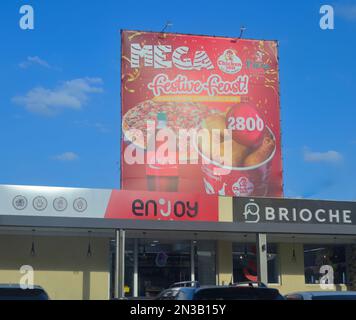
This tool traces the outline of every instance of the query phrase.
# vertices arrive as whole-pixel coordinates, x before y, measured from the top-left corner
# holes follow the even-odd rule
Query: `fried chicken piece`
[[[224,134],[224,130],[227,129],[226,124],[225,116],[220,114],[215,114],[211,115],[204,119],[203,126],[204,127],[209,130],[210,134],[214,128],[220,130],[220,135],[223,136]]]
[[[244,166],[247,167],[255,166],[263,162],[268,159],[271,155],[275,148],[275,142],[272,136],[269,132],[266,132],[262,143],[257,149],[247,156],[244,162]]]
[[[220,144],[220,155],[216,155],[216,159],[215,161],[220,163],[224,165],[224,166],[235,167],[240,167],[243,163],[244,160],[248,154],[249,150],[249,148],[243,145],[238,143],[232,139],[229,142],[231,141],[231,153],[230,150],[225,150],[225,144],[223,143]]]
[[[248,154],[249,148],[234,141],[231,137],[228,138],[226,147],[229,148],[225,150],[225,145],[223,137],[212,136],[210,138],[210,142],[204,141],[200,142],[199,145],[200,149],[204,155],[213,161],[225,166],[234,167],[238,167],[242,165],[244,160]],[[231,151],[229,146],[231,142]]]

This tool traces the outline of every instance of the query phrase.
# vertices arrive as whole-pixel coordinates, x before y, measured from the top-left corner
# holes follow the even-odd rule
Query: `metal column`
[[[191,268],[191,281],[195,281],[196,277],[195,276],[195,255],[196,241],[191,241],[191,250],[190,254],[191,262],[190,260]]]
[[[116,239],[116,246],[115,251],[116,249],[115,262],[115,298],[120,299],[124,298],[125,296],[124,285],[125,287],[125,282],[124,278],[125,274],[125,230],[120,229],[115,231]]]
[[[134,265],[133,284],[133,295],[134,297],[138,297],[138,259],[139,241],[138,239],[134,239]]]
[[[268,281],[267,259],[267,238],[266,234],[258,234],[256,235],[257,261],[257,270],[258,282],[263,283],[267,285]]]

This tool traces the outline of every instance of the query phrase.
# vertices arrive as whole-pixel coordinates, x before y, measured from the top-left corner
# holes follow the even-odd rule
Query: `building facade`
[[[197,198],[198,214],[182,221],[184,211],[177,206],[178,217],[169,216],[165,209],[161,217],[154,204],[164,198],[165,194],[144,194],[137,192],[133,197],[147,205],[147,195],[151,201],[151,207],[138,206],[129,195],[120,191],[84,189],[8,186],[0,186],[0,283],[33,283],[43,287],[52,299],[107,299],[115,297],[154,296],[175,282],[186,281],[199,281],[202,285],[225,284],[249,281],[261,281],[280,290],[283,294],[295,291],[344,290],[356,289],[355,262],[356,251],[355,202],[309,201],[294,199],[233,198],[229,197]],[[185,195],[176,193],[172,198],[185,204]],[[217,210],[215,220],[203,203],[208,203],[212,210]],[[327,266],[329,280],[325,281],[323,266]],[[208,221],[201,217],[207,211]]]

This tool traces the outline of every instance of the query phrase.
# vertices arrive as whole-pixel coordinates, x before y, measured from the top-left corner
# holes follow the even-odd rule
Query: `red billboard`
[[[274,41],[251,40],[220,37],[136,31],[122,31],[122,85],[121,89],[122,101],[122,144],[121,185],[122,189],[167,192],[191,192],[213,195],[240,196],[264,196],[277,197],[282,196],[282,176],[278,58],[278,43]]]

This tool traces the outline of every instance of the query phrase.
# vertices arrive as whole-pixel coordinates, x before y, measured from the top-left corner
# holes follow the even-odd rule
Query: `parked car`
[[[297,292],[285,295],[286,300],[356,300],[356,292],[349,291],[337,292],[323,291],[320,291],[316,292]]]
[[[284,300],[284,299],[277,289],[267,288],[265,286],[247,285],[241,285],[235,284],[227,286],[200,286],[198,282],[181,282],[173,285],[168,289],[161,292],[155,300]]]
[[[34,286],[34,288],[32,289],[23,289],[19,286],[21,285],[9,284],[0,284],[0,300],[49,300],[49,296],[48,295],[42,287],[38,286]]]

